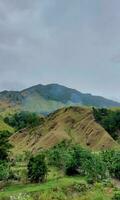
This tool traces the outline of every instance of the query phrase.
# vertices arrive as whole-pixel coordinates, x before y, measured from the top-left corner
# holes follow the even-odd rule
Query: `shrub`
[[[45,156],[42,154],[35,156],[30,158],[28,165],[28,177],[31,182],[40,183],[38,182],[43,182],[45,179],[47,172],[47,168],[45,160]]]
[[[9,138],[10,134],[8,131],[0,131],[0,161],[6,161],[8,158],[8,156],[10,149],[12,146],[9,142]]]
[[[49,150],[48,156],[51,164],[60,168],[64,170],[65,174],[69,175],[70,176],[77,174],[84,175],[86,175],[91,182],[97,181],[101,180],[105,178],[107,173],[106,172],[107,170],[104,162],[100,157],[99,155],[92,154],[89,150],[85,150],[85,149],[76,144],[72,144],[69,142],[65,142],[65,141],[55,146],[53,149]]]
[[[91,160],[91,158],[92,154],[87,150],[84,149],[78,145],[70,145],[69,149],[67,150],[65,156],[66,154],[65,160],[64,158],[65,166],[65,171],[67,175],[72,175],[76,174],[80,173],[78,174],[84,175],[85,173],[84,162],[87,160]]]
[[[89,184],[90,182],[93,183],[97,181],[100,181],[106,178],[107,174],[107,169],[105,164],[102,160],[99,155],[96,155],[92,154],[90,159],[86,159],[86,157],[83,163],[83,167],[85,171],[86,175],[88,179]]]
[[[106,164],[108,169],[111,176],[116,178],[120,180],[120,151],[110,150],[108,151],[103,151],[101,154],[101,156],[103,160]]]
[[[4,181],[8,180],[10,172],[9,165],[5,162],[0,162],[0,181]]]
[[[112,200],[120,200],[120,192],[116,192],[113,197]]]

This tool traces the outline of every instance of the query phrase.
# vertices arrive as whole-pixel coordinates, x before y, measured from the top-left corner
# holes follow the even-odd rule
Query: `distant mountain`
[[[44,113],[49,113],[54,111],[65,106],[75,105],[78,106],[85,106],[106,107],[120,107],[120,103],[98,96],[94,96],[90,94],[85,94],[78,91],[61,85],[55,84],[43,85],[39,84],[39,85],[34,86],[21,91],[4,91],[0,93],[0,102],[4,102],[8,103],[11,107],[15,106],[19,106],[22,110],[26,110],[34,112]]]

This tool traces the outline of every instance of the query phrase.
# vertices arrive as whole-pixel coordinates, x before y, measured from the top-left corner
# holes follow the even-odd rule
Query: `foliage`
[[[5,118],[4,120],[5,122],[6,123],[13,127],[17,130],[24,129],[22,128],[29,127],[34,127],[39,125],[43,122],[43,118],[40,118],[37,114],[28,112],[26,111],[21,111],[23,112],[15,113],[15,114]]]
[[[4,180],[4,181],[8,179],[9,177],[10,171],[9,166],[7,162],[1,162],[0,160],[0,181]]]
[[[95,118],[97,122],[101,124],[108,133],[116,140],[119,138],[118,130],[120,130],[120,111],[115,111],[109,110],[105,108],[98,109],[94,108],[93,109],[93,113]]]
[[[12,147],[10,143],[9,144],[9,139],[10,133],[7,131],[0,131],[0,161],[4,161],[8,159],[8,155],[11,147]]]
[[[112,200],[120,200],[120,192],[116,192],[113,197]]]
[[[31,182],[40,183],[38,182],[43,182],[45,179],[45,177],[47,173],[47,167],[44,154],[40,154],[36,156],[32,156],[29,161],[27,168],[28,168],[28,178],[29,178]]]
[[[10,171],[9,166],[8,159],[10,148],[12,147],[10,143],[9,144],[9,139],[10,133],[7,131],[4,131],[0,132],[0,181],[3,180],[7,180],[9,176]]]
[[[109,171],[111,175],[112,176],[119,179],[120,181],[120,151],[110,150],[106,150],[108,151],[103,151],[101,154],[101,156],[103,160],[106,164]]]
[[[62,168],[67,175],[74,175],[76,174],[85,175],[90,179],[92,179],[92,183],[93,182],[104,179],[106,176],[106,172],[107,170],[104,162],[99,156],[92,153],[88,150],[86,150],[78,145],[70,144],[69,142],[69,146],[67,142],[63,141],[63,142],[57,145],[50,150],[48,154],[49,154],[50,165],[51,164],[60,168]]]
[[[93,182],[104,180],[106,177],[107,179],[107,170],[106,166],[104,162],[100,157],[99,155],[91,154],[91,156],[88,160],[88,158],[83,161],[83,167],[85,171],[85,173],[87,177],[88,182],[91,183],[95,183]]]

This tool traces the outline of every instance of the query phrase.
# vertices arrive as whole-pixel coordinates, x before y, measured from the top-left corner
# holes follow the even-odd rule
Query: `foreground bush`
[[[9,156],[10,148],[12,147],[10,143],[9,144],[9,139],[10,133],[7,131],[3,131],[1,132],[0,133],[0,181],[4,181],[8,180],[10,171],[9,166]]]
[[[120,180],[120,151],[110,150],[106,151],[103,151],[101,154],[101,156],[103,160],[106,164],[111,176]]]
[[[7,162],[1,162],[0,160],[0,181],[4,181],[8,180],[10,172],[9,166]]]
[[[106,178],[107,173],[107,169],[105,164],[103,160],[101,159],[99,155],[92,154],[90,151],[83,148],[76,144],[72,144],[68,142],[64,141],[63,142],[57,145],[50,150],[48,154],[50,164],[51,164],[60,168],[64,170],[65,174],[72,176],[73,175],[78,174],[86,176],[89,180],[89,181],[93,182],[101,180],[105,178]]]
[[[0,161],[7,161],[8,160],[8,156],[11,148],[13,146],[9,143],[9,139],[10,133],[7,131],[0,131]]]
[[[45,156],[42,154],[35,156],[30,158],[28,165],[28,177],[30,181],[31,182],[35,183],[39,183],[44,181],[47,174],[47,166],[45,160]]]
[[[113,197],[112,200],[120,200],[120,192],[116,192]]]

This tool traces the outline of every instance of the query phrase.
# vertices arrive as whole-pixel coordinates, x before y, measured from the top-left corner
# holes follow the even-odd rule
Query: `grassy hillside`
[[[21,153],[24,151],[29,151],[36,152],[38,151],[42,148],[49,148],[60,142],[65,139],[70,140],[81,145],[91,149],[96,150],[115,148],[119,146],[118,145],[108,133],[102,127],[102,126],[97,123],[96,122],[93,115],[92,109],[76,107],[70,107],[68,108],[64,108],[57,111],[45,118],[45,119],[44,123],[40,126],[36,127],[32,129],[25,129],[13,135],[10,139],[12,143],[14,146],[14,152]]]
[[[113,193],[114,195],[113,188],[111,187],[105,187],[101,184],[97,184],[87,191],[83,192],[77,191],[72,189],[73,185],[78,184],[86,183],[82,178],[78,177],[64,177],[62,178],[50,180],[47,182],[41,185],[42,184],[34,184],[22,185],[10,186],[6,188],[5,189],[5,190],[0,193],[0,200],[6,200],[4,199],[10,196],[14,198],[14,199],[18,199],[22,200],[21,196],[22,198],[22,195],[24,200],[26,196],[26,199],[35,200],[37,197],[37,200],[41,199],[42,200],[53,200],[51,199],[60,200],[68,200],[66,199],[73,200],[108,200],[112,199]]]
[[[0,115],[0,131],[2,131],[6,130],[10,132],[14,132],[14,129],[5,123],[2,117]]]
[[[0,101],[0,114],[2,117],[6,117],[7,116],[15,113],[21,110],[20,106],[18,105],[12,105],[11,103],[4,101]]]

